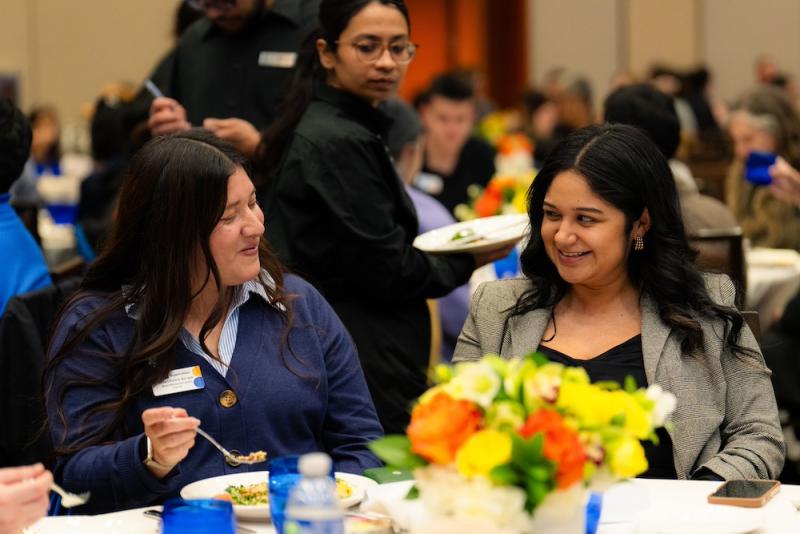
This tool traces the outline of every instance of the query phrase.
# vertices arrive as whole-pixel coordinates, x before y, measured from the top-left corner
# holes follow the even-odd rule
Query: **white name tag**
[[[285,52],[263,51],[259,53],[258,60],[258,65],[264,67],[291,68],[295,66],[298,54],[294,52]]]
[[[193,366],[171,371],[168,376],[163,382],[156,384],[152,387],[154,396],[162,396],[182,392],[196,390],[206,387],[201,372],[200,366]]]

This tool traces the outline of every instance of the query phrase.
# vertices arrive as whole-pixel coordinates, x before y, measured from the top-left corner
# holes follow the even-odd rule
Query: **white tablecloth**
[[[783,534],[800,532],[800,514],[793,503],[800,505],[800,486],[783,486],[780,492],[765,507],[758,509],[747,509],[707,504],[707,496],[721,483],[717,482],[656,480],[637,479],[632,481],[618,484],[609,489],[604,496],[601,520],[598,534],[656,534],[654,530],[647,528],[655,517],[663,528],[670,521],[706,521],[714,517],[720,517],[717,530],[707,526],[695,531],[684,529],[678,531],[687,534],[693,532],[707,534],[739,532],[721,524],[737,517],[739,528],[747,521],[754,521],[762,527],[754,532],[761,534]],[[149,508],[142,508],[97,516],[80,516],[45,518],[28,530],[33,534],[158,534],[159,522],[142,515],[142,511]],[[374,500],[390,493],[398,494],[394,489],[407,483],[400,482],[382,485],[368,490],[369,497]],[[259,534],[274,533],[272,526],[268,524],[242,522],[241,525],[253,529]]]
[[[758,311],[763,330],[773,323],[775,319],[782,313],[784,307],[788,301],[800,289],[800,254],[793,250],[781,249],[754,248],[746,252],[747,272],[747,285],[745,309]]]

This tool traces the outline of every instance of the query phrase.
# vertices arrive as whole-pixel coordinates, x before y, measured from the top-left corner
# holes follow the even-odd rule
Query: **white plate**
[[[219,476],[198,481],[185,486],[181,491],[181,497],[188,499],[197,499],[212,498],[217,495],[224,492],[225,488],[231,485],[247,485],[259,483],[268,480],[268,471],[259,471]],[[348,508],[360,503],[364,499],[367,487],[378,485],[374,480],[361,476],[347,473],[335,472],[336,478],[344,480],[353,487],[353,493],[349,498],[340,500],[343,506]],[[234,505],[234,511],[236,516],[242,519],[267,519],[270,515],[269,505]]]
[[[652,509],[639,515],[634,531],[637,534],[743,534],[755,531],[763,527],[765,522],[764,510],[760,508],[748,508],[702,503],[681,503],[668,509]]]
[[[528,218],[527,214],[510,214],[483,218],[457,223],[429,231],[417,237],[414,242],[414,246],[419,249],[434,254],[444,254],[468,252],[473,253],[489,251],[515,243],[524,237],[529,232]],[[453,239],[456,234],[464,231],[486,237],[478,241],[464,243]]]

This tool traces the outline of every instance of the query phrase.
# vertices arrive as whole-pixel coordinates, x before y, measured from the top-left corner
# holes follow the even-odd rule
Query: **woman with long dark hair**
[[[332,456],[337,470],[357,472],[380,463],[366,448],[366,443],[382,434],[354,348],[342,324],[321,296],[303,280],[284,272],[263,239],[263,216],[240,155],[208,132],[192,131],[152,140],[134,156],[121,190],[118,212],[108,242],[89,269],[77,295],[65,306],[51,343],[45,377],[48,418],[58,458],[56,476],[69,491],[93,493],[87,508],[94,512],[142,506],[175,496],[184,485],[201,478],[264,468],[258,465],[231,467],[206,440],[195,440],[198,424],[231,451],[266,451],[270,457],[324,450]]]
[[[403,432],[408,421],[411,402],[426,389],[426,373],[430,348],[430,321],[425,299],[443,296],[467,281],[475,267],[508,254],[508,250],[476,256],[464,255],[433,257],[412,247],[417,231],[417,217],[389,156],[383,140],[390,122],[376,105],[392,95],[401,81],[417,47],[410,41],[408,12],[403,0],[323,0],[320,5],[319,29],[306,40],[298,60],[296,78],[282,112],[264,136],[261,164],[265,184],[260,193],[266,214],[268,238],[283,262],[308,278],[330,302],[355,341],[377,411],[387,432]]]
[[[491,351],[511,359],[538,350],[556,362],[585,368],[593,380],[611,380],[621,383],[630,375],[640,387],[656,384],[678,397],[671,429],[660,434],[660,446],[644,445],[650,468],[645,476],[664,478],[777,478],[784,462],[784,446],[769,374],[754,338],[734,306],[734,286],[725,275],[703,275],[693,266],[693,254],[685,236],[676,189],[668,164],[654,143],[643,132],[630,126],[608,125],[579,130],[556,147],[538,174],[527,196],[532,237],[520,257],[525,279],[490,283],[480,287],[472,298],[471,311],[455,351],[454,360],[474,360]]]

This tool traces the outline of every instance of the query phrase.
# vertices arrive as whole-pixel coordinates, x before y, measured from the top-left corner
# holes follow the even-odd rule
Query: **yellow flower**
[[[624,414],[625,419],[624,430],[639,439],[645,439],[650,435],[652,428],[651,423],[652,417],[633,396],[623,391],[615,391],[610,393],[613,397],[614,405],[617,406],[620,413]]]
[[[456,465],[459,472],[462,476],[469,478],[476,476],[488,477],[489,472],[494,468],[507,462],[511,459],[512,445],[511,439],[508,434],[490,429],[486,429],[473,434],[462,446],[456,454]]]
[[[630,437],[623,437],[609,444],[608,449],[608,454],[609,458],[608,465],[613,475],[620,478],[632,478],[646,471],[648,467],[648,463],[642,445],[637,439]]]
[[[488,409],[485,417],[486,425],[490,428],[502,431],[509,431],[514,432],[522,426],[525,420],[525,410],[521,404],[512,400],[503,400],[499,401],[495,401]]]

